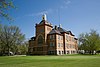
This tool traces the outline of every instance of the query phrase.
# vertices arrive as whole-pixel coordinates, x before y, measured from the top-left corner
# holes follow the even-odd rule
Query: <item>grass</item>
[[[13,56],[7,57],[9,56],[4,57],[0,57],[0,67],[100,67],[100,55],[67,55],[65,56]]]

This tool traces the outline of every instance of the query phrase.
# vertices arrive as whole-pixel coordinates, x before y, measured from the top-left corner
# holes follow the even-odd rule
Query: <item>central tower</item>
[[[42,17],[42,21],[38,24],[36,24],[35,28],[36,26],[36,43],[37,53],[40,54],[45,54],[43,55],[47,54],[47,46],[48,48],[47,39],[47,34],[51,31],[53,27],[52,26],[47,20],[46,14],[45,13]],[[38,53],[38,51],[39,51],[39,52]],[[40,53],[40,51],[41,51],[41,52]]]

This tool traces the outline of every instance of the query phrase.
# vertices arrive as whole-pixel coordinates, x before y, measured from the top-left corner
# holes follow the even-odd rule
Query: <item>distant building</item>
[[[36,29],[36,36],[31,38],[29,41],[29,46],[28,51],[30,55],[58,55],[69,54],[73,54],[77,53],[78,47],[77,42],[77,38],[75,38],[75,37],[72,33],[71,31],[67,31],[60,26],[62,25],[59,25],[59,27],[56,26],[53,28],[52,24],[48,22],[45,13],[42,18],[42,20],[38,25],[37,23],[35,27]]]

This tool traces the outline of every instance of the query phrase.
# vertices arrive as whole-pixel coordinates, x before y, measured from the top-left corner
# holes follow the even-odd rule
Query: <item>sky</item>
[[[13,0],[14,5],[18,8],[14,9],[11,9],[7,12],[13,17],[14,21],[13,22],[9,22],[9,21],[3,19],[1,23],[7,25],[13,25],[18,26],[21,30],[24,35],[25,33],[26,39],[32,38],[30,37],[35,36],[35,24],[40,22],[42,19],[42,15],[45,14],[47,15],[47,21],[53,25],[53,26],[61,24],[64,29],[72,31],[73,34],[77,37],[78,37],[80,33],[90,32],[90,29],[98,30],[97,31],[100,35],[100,0]]]

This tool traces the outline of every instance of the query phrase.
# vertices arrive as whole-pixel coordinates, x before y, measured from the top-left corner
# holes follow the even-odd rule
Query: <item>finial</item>
[[[43,20],[47,20],[46,14],[43,14],[42,19]]]

